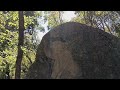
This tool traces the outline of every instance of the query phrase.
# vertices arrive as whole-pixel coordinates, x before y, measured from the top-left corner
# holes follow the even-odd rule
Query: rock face
[[[91,27],[83,24],[73,22],[69,22],[67,23],[66,23],[56,27],[45,35],[42,40],[38,48],[36,56],[36,60],[30,68],[26,77],[28,79],[119,79],[120,77],[120,40],[116,37],[96,28]]]

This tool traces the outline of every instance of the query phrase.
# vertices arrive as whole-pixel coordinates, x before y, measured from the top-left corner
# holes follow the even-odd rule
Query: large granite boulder
[[[26,77],[28,79],[119,79],[120,77],[120,40],[116,37],[96,28],[91,27],[83,24],[73,22],[69,22],[64,24],[63,24],[56,27],[46,34],[43,38],[38,48],[36,56],[36,60],[30,68]]]

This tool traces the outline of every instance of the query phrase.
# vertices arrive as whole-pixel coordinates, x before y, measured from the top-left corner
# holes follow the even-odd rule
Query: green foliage
[[[86,24],[93,27],[98,28],[104,31],[114,35],[117,36],[117,33],[115,29],[117,25],[118,21],[119,19],[120,21],[120,17],[116,11],[76,11],[77,18],[76,16],[73,20],[73,21],[78,22],[85,24]]]
[[[61,19],[60,13],[62,12],[58,11],[49,11],[48,14],[48,24],[50,27],[54,27],[59,25],[63,23],[64,23]],[[61,23],[61,21],[62,21],[62,22]]]
[[[11,80],[12,79],[14,79],[15,75],[14,77],[15,71],[15,64],[17,56],[18,50],[17,51],[18,39],[18,11],[15,11],[3,12],[1,10],[0,15],[0,79],[5,79],[6,73],[8,71],[10,75]],[[24,77],[26,72],[24,72],[25,69],[26,71],[35,59],[35,51],[32,47],[32,42],[29,37],[29,39],[26,39],[25,37],[25,41],[29,41],[31,42],[27,42],[22,48],[24,52],[24,55],[22,65],[22,75],[21,79],[22,78]],[[26,29],[30,24],[34,24],[36,23],[35,20],[36,22],[36,17],[26,14],[28,15],[24,16],[25,22],[24,24]],[[29,56],[29,60],[27,57],[25,56]],[[32,61],[30,64],[30,60]],[[38,13],[37,14],[38,16]],[[6,62],[8,63],[5,63]]]
[[[19,21],[18,15],[18,11],[0,11],[0,79],[5,79],[6,73],[7,72],[9,72],[11,80],[12,79],[14,79],[15,69],[15,64],[17,56],[18,50],[17,51],[18,39],[18,32],[19,26],[18,19]],[[120,26],[117,21],[117,19],[118,21],[120,16],[114,11],[91,11],[93,12],[87,11],[76,11],[76,13],[77,17],[73,18],[72,21],[78,22],[89,25],[95,27],[99,28],[106,31],[107,32],[111,32],[113,35],[113,31],[115,31],[115,35],[119,37],[120,37]],[[22,72],[21,70],[22,77],[20,78],[24,78],[28,69],[30,65],[34,62],[36,53],[37,45],[39,44],[36,44],[33,38],[35,36],[27,34],[26,33],[24,40],[24,45],[22,48],[22,49],[24,52],[22,64]],[[37,27],[36,29],[43,31],[44,31],[44,28],[40,25],[38,25],[37,18],[43,17],[42,16],[42,12],[40,11],[24,11],[24,18],[25,22],[24,25],[26,30],[28,26],[32,24],[35,26],[33,27]],[[48,26],[52,28],[61,24],[64,23],[61,19],[60,12],[61,11],[45,11],[44,13],[45,21],[48,20]],[[107,23],[110,22],[111,22],[111,24]]]

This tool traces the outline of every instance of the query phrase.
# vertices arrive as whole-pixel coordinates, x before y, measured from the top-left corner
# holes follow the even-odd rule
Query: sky
[[[68,22],[74,17],[75,17],[74,11],[64,11],[64,15],[63,13],[62,19],[66,21],[67,22]],[[38,37],[40,41],[44,35],[48,32],[47,27],[48,22],[46,22],[46,23],[42,25],[45,29],[45,32],[39,32],[37,33],[37,37]],[[42,19],[44,19],[43,17]],[[40,21],[40,20],[39,19],[39,21]],[[38,29],[38,31],[39,31],[39,30]]]
[[[64,11],[63,18],[61,18],[65,20],[66,21],[70,21],[73,17],[77,16],[74,14],[74,11]]]

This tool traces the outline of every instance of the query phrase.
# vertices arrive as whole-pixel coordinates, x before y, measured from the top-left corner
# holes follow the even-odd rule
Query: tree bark
[[[24,18],[23,11],[19,11],[18,13],[19,19],[19,32],[18,45],[18,53],[16,63],[15,77],[15,79],[20,79],[21,73],[21,66],[23,54],[23,51],[21,47],[23,46],[24,40]]]
[[[63,11],[62,13],[62,11],[58,11],[59,13],[59,22],[60,24],[63,23],[62,16]]]

